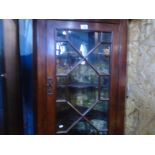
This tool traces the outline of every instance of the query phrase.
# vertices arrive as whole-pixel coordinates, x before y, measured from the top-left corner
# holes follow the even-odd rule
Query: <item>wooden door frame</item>
[[[34,61],[34,82],[35,88],[34,99],[35,103],[34,107],[35,111],[34,110],[35,116],[35,133],[38,134],[51,134],[55,132],[54,130],[55,129],[50,127],[49,123],[55,124],[55,119],[51,117],[51,113],[55,114],[54,111],[49,110],[50,105],[48,105],[49,101],[48,101],[46,89],[46,83],[47,69],[46,71],[47,60],[46,51],[47,53],[46,40],[46,34],[43,32],[47,30],[46,24],[46,20],[34,20],[33,23],[34,53],[34,57],[33,55]],[[117,86],[118,90],[117,95],[117,103],[115,106],[116,115],[115,116],[115,124],[114,122],[115,129],[108,133],[111,134],[124,134],[124,116],[125,100],[126,78],[126,68],[127,46],[127,28],[128,20],[94,20],[83,20],[78,19],[78,20],[72,20],[74,21],[96,22],[101,23],[107,23],[119,26],[119,41],[118,62],[118,79]]]

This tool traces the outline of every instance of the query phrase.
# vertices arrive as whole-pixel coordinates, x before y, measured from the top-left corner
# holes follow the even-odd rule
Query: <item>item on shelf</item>
[[[103,49],[104,56],[109,57],[110,55],[110,48],[107,48]]]
[[[102,131],[102,130],[107,128],[107,122],[103,120],[96,119],[92,119],[90,122],[99,130]]]
[[[93,104],[94,104],[97,99],[98,95],[97,97],[98,93],[97,90],[93,89],[71,89],[69,90],[73,93],[70,93],[70,102],[75,106],[81,106],[87,108],[88,108]]]

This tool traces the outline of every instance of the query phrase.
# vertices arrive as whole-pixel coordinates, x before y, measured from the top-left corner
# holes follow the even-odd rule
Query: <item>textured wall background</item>
[[[129,22],[128,33],[128,70],[127,74],[128,78],[127,87],[127,94],[126,109],[125,134],[155,134],[155,20],[133,20]]]

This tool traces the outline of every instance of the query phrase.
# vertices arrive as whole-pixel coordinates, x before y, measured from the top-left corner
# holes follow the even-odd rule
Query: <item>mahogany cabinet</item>
[[[34,20],[34,81],[35,91],[34,95],[35,107],[35,128],[36,134],[52,134],[83,135],[90,135],[123,134],[124,124],[124,111],[125,97],[126,75],[126,58],[127,36],[127,20]]]

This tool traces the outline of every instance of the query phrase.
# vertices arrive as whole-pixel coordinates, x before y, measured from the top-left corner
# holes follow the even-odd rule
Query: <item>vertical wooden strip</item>
[[[117,129],[116,134],[124,134],[124,120],[125,114],[124,116],[125,108],[125,103],[126,81],[126,75],[127,53],[127,30],[128,20],[121,20],[120,27],[120,32],[119,30],[120,36],[120,45],[119,62],[119,74],[118,89],[118,93],[117,110],[117,116],[116,127]]]
[[[47,109],[46,92],[46,43],[46,24],[44,20],[37,20],[34,25],[36,30],[36,39],[34,43],[36,44],[36,55],[35,53],[36,59],[36,75],[35,88],[36,86],[35,92],[37,97],[36,100],[36,110],[35,108],[36,114],[36,134],[46,134],[47,132]]]
[[[119,25],[115,25],[115,26],[112,32],[113,33],[112,48],[111,65],[111,76],[110,80],[111,78],[110,85],[110,95],[109,112],[109,116],[108,123],[109,127],[108,134],[115,134],[116,128],[116,121],[117,115],[116,111],[117,107],[116,108],[117,104],[117,100],[118,90],[117,84],[118,80],[118,51],[119,45],[118,47],[119,39],[119,35],[118,31]]]
[[[50,22],[47,22],[47,43],[46,41],[47,47],[47,78],[51,78],[52,80],[52,94],[50,95],[47,94],[47,116],[48,114],[47,122],[48,120],[47,126],[48,126],[47,130],[48,134],[55,134],[56,132],[56,112],[55,114],[56,106],[56,61],[55,50],[55,46],[56,42],[55,41],[55,37],[54,32],[55,34],[55,29],[53,25],[50,24]]]

